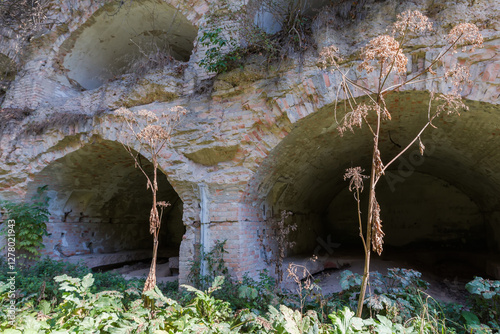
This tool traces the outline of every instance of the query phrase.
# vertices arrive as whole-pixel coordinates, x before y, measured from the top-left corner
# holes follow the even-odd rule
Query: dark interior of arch
[[[62,51],[66,53],[64,57],[63,65],[71,82],[76,83],[86,89],[93,89],[98,87],[115,76],[130,72],[134,62],[142,60],[146,57],[151,57],[158,60],[163,59],[169,55],[180,62],[189,60],[197,33],[197,29],[175,8],[162,1],[152,0],[114,1],[105,5],[100,9],[65,41],[62,46]]]
[[[94,265],[108,265],[114,262],[125,262],[129,260],[141,260],[151,256],[153,243],[153,239],[149,232],[149,218],[152,202],[151,191],[146,188],[146,178],[134,165],[133,159],[120,143],[97,140],[93,143],[85,146],[53,162],[36,175],[30,186],[32,193],[39,186],[47,185],[50,199],[50,223],[48,227],[50,235],[46,240],[45,254],[68,258],[76,255],[119,254]],[[166,175],[158,171],[158,200],[168,201],[171,205],[166,210],[163,215],[158,258],[178,256],[180,243],[185,230],[182,220],[183,203],[168,181]],[[140,162],[151,176],[152,164],[142,156]]]
[[[447,116],[434,122],[438,129],[430,129],[421,136],[426,149],[424,156],[420,155],[417,144],[391,166],[377,188],[377,199],[380,204],[385,238],[383,258],[400,257],[413,263],[424,265],[436,271],[446,268],[436,274],[455,274],[450,268],[461,268],[458,274],[499,276],[498,268],[490,268],[500,253],[500,209],[498,197],[500,186],[500,116],[498,106],[467,100],[470,110],[458,116]],[[328,106],[298,122],[288,136],[273,150],[264,163],[271,174],[266,176],[260,187],[272,214],[276,216],[282,209],[294,212],[293,221],[298,224],[298,230],[290,235],[297,243],[289,255],[310,255],[317,251],[325,252],[325,244],[338,244],[330,248],[336,255],[348,250],[362,256],[362,245],[359,235],[356,200],[348,189],[349,182],[343,179],[346,168],[360,166],[370,175],[372,140],[366,127],[339,136],[334,124],[333,107]],[[384,124],[380,139],[382,158],[385,164],[413,139],[426,121],[429,94],[424,92],[402,92],[387,97],[393,120]],[[361,198],[362,218],[366,221],[368,180]]]

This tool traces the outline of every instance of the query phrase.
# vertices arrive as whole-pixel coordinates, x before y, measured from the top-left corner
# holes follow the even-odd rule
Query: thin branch
[[[365,255],[367,251],[367,247],[365,239],[364,239],[362,222],[360,205],[359,188],[356,188],[357,194],[356,198],[357,204],[358,214],[358,218],[360,233],[360,237],[361,237],[365,253]]]
[[[417,141],[420,136],[429,125],[431,125],[431,123],[429,122],[427,122],[414,139],[398,154],[388,163],[385,165],[380,176],[376,178],[375,185],[379,181],[380,177],[391,164],[395,161],[404,153]]]
[[[415,76],[408,80],[402,83],[397,85],[392,89],[390,90],[395,90],[407,84],[411,83],[411,82],[425,73],[429,72],[429,68],[430,69],[446,54],[453,48],[461,37],[462,37],[463,33],[462,33],[447,49],[439,54],[426,69],[419,73]],[[382,93],[386,92],[389,90],[387,89],[382,91]]]

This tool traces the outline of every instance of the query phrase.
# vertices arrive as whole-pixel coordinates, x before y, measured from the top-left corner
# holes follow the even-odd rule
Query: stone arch
[[[500,144],[500,116],[498,105],[468,100],[469,111],[456,118],[447,117],[436,123],[439,129],[427,132],[422,138],[428,150],[422,158],[416,146],[395,163],[381,182],[378,190],[385,230],[387,255],[391,255],[390,250],[419,249],[417,258],[429,265],[441,266],[463,263],[478,274],[498,275],[498,264],[494,260],[500,251],[500,236],[499,203],[496,195],[500,189],[500,155],[495,148]],[[325,253],[325,244],[337,243],[344,247],[361,248],[356,217],[356,203],[347,189],[348,183],[341,178],[347,168],[353,166],[370,166],[371,144],[367,128],[340,137],[333,125],[333,104],[327,104],[313,112],[300,114],[289,134],[270,151],[250,181],[240,204],[240,221],[246,221],[251,231],[245,246],[258,254],[261,264],[266,255],[261,249],[258,239],[267,227],[265,219],[279,214],[282,209],[295,212],[294,222],[299,226],[298,232],[292,235],[298,245],[290,254],[312,254],[318,251]],[[407,143],[425,121],[428,93],[413,91],[392,94],[389,99],[396,120],[387,124],[389,131],[383,134],[381,150],[388,155],[381,157],[385,162],[398,151],[398,146]],[[286,108],[289,114],[294,108]]]
[[[33,191],[36,190],[36,184],[45,185],[38,177],[47,167],[61,165],[58,161],[70,155],[78,155],[85,147],[100,146],[100,143],[112,143],[113,149],[125,151],[121,145],[124,140],[123,124],[118,124],[115,117],[106,114],[88,120],[71,125],[45,131],[42,140],[30,139],[32,143],[29,150],[13,150],[7,158],[19,164],[20,167],[12,178],[13,183],[7,180],[2,183],[4,199],[18,201],[24,198],[29,200]],[[199,219],[198,193],[192,191],[198,186],[190,173],[192,167],[189,161],[170,147],[166,147],[162,152],[159,161],[161,172],[168,175],[167,187],[171,187],[170,191],[176,194],[180,197],[178,204],[171,209],[177,213],[176,220],[181,223],[177,225],[177,231],[181,228],[185,229],[185,234],[177,234],[176,243],[181,242],[180,247],[176,248],[176,252],[179,256],[179,278],[180,282],[186,282],[190,264],[194,255],[197,232],[196,223]],[[62,240],[57,240],[46,249],[54,254],[54,247]],[[64,212],[59,212],[53,219],[64,218]],[[145,190],[145,183],[141,183],[139,177],[137,186]],[[133,146],[133,150],[140,151],[140,146]],[[90,251],[83,246],[84,250],[79,248],[78,252]],[[144,158],[149,161],[150,157],[144,152]],[[77,217],[73,217],[78,225],[79,212]],[[150,248],[148,244],[146,253],[150,254]],[[123,156],[123,162],[127,162],[127,157]],[[84,217],[84,221],[88,222],[89,217]],[[128,161],[132,164],[132,158],[128,157]],[[146,237],[148,232],[146,222]],[[69,251],[66,255],[72,255]],[[2,139],[6,139],[5,135]]]
[[[152,238],[149,233],[148,222],[149,212],[151,208],[151,193],[146,189],[144,176],[135,168],[133,160],[119,142],[93,139],[93,141],[51,162],[29,182],[27,196],[32,195],[39,186],[48,185],[50,219],[48,230],[51,235],[44,240],[47,246],[43,251],[48,255],[73,261],[82,260],[91,267],[150,258],[151,252]],[[179,257],[179,247],[186,229],[183,223],[183,202],[168,181],[166,175],[160,172],[158,199],[170,202],[171,206],[166,210],[163,228],[161,232],[159,258]],[[141,155],[142,166],[151,174],[151,163]]]
[[[60,68],[71,83],[86,89],[93,89],[99,87],[108,80],[128,72],[134,63],[144,58],[156,57],[155,61],[162,61],[167,62],[170,57],[180,61],[188,61],[192,52],[197,33],[197,12],[188,11],[182,4],[175,1],[147,0],[140,1],[114,1],[101,7],[88,17],[84,24],[78,26],[61,45],[58,60]]]

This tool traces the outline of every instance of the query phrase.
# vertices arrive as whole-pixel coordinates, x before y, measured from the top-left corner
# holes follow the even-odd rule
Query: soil
[[[426,292],[435,299],[441,302],[450,303],[457,303],[464,304],[468,293],[465,289],[465,284],[472,280],[470,279],[455,277],[452,279],[441,277],[432,273],[423,271],[421,278],[430,284]],[[328,269],[315,275],[315,278],[319,279],[319,285],[325,295],[342,291],[340,284],[340,276],[343,271],[347,269],[362,276],[364,264],[364,259],[352,260],[350,265],[340,269]],[[374,259],[371,263],[371,271],[377,271],[383,274],[387,274],[387,269],[392,268],[409,268],[407,264],[397,261],[385,261],[378,259]]]
[[[464,252],[409,250],[407,251],[387,252],[381,257],[373,254],[370,267],[371,272],[377,271],[382,274],[387,274],[387,268],[400,268],[413,269],[422,273],[421,278],[430,284],[426,292],[433,298],[441,302],[464,304],[469,295],[464,286],[476,276],[488,278],[481,265],[488,257],[484,254]],[[340,284],[340,274],[347,269],[362,276],[364,265],[364,258],[361,253],[349,252],[337,253],[318,259],[319,263],[309,260],[311,258],[296,256],[284,260],[285,275],[287,266],[291,262],[305,265],[317,281],[324,295],[342,291]],[[284,277],[283,287],[294,292],[296,285],[291,278]]]

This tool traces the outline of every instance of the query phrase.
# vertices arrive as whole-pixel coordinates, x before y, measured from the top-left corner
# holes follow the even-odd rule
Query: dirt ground
[[[439,255],[428,254],[425,258],[432,258],[437,261],[421,261],[405,254],[395,256],[387,256],[383,258],[376,256],[372,257],[370,268],[371,272],[377,271],[382,274],[387,274],[387,269],[392,268],[400,268],[413,269],[422,273],[421,278],[430,284],[426,292],[435,299],[442,302],[453,302],[463,304],[469,294],[465,288],[465,284],[472,280],[475,275],[480,276],[485,273],[476,270],[464,262],[458,260],[454,260],[443,261],[439,259]],[[297,285],[288,277],[286,277],[286,266],[291,262],[306,265],[313,275],[316,280],[318,280],[323,294],[326,295],[341,291],[340,281],[341,273],[345,270],[349,270],[355,273],[362,275],[364,266],[364,258],[358,254],[354,255],[350,254],[342,254],[335,257],[331,257],[328,259],[322,259],[324,267],[331,267],[322,270],[322,266],[312,262],[305,257],[301,258],[297,257],[286,259],[284,266],[285,270],[283,286],[288,290],[295,291]],[[338,268],[331,268],[332,263]]]
[[[463,303],[466,295],[465,284],[471,280],[456,277],[453,279],[444,278],[428,272],[422,272],[422,278],[430,284],[429,288],[426,292],[435,299],[444,302],[450,302]],[[342,269],[328,269],[314,276],[320,280],[319,285],[322,290],[323,294],[327,295],[332,293],[341,291],[340,282],[340,276],[343,271],[347,269],[351,271],[362,275],[363,271],[364,263],[363,259],[351,261],[350,266]],[[371,271],[378,271],[379,273],[386,274],[388,268],[409,268],[406,264],[398,261],[384,261],[376,259],[371,262]]]

